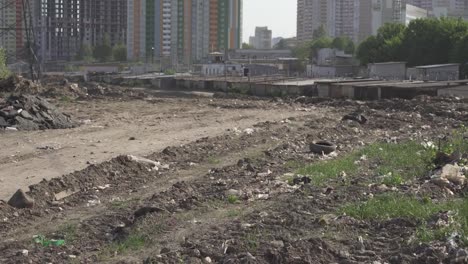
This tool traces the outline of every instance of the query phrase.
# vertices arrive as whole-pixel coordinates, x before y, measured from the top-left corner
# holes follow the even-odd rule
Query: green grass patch
[[[443,240],[454,233],[461,235],[462,239],[468,247],[468,198],[464,198],[440,202],[435,202],[427,198],[419,199],[415,197],[407,196],[400,194],[384,194],[376,197],[367,201],[349,204],[340,208],[339,213],[344,213],[357,219],[366,220],[383,220],[395,218],[402,218],[419,221],[422,223],[415,232],[416,242],[428,242],[436,240]],[[449,221],[450,225],[439,227],[428,227],[427,222],[438,213],[450,211],[453,215],[453,220]]]
[[[412,141],[398,144],[382,143],[378,143],[367,146],[360,153],[367,156],[371,164],[374,163],[378,165],[375,171],[378,175],[392,175],[390,182],[398,183],[398,181],[406,180],[421,176],[426,172],[431,169],[433,158],[434,160],[434,152],[425,148],[422,144]]]
[[[239,202],[239,198],[235,195],[229,195],[227,198],[227,199],[230,204],[234,204]]]
[[[433,159],[435,154],[433,150],[427,149],[417,142],[410,141],[398,144],[384,143],[375,143],[332,160],[322,161],[299,168],[294,172],[297,174],[309,176],[313,185],[322,185],[327,181],[337,177],[343,172],[350,176],[354,176],[362,172],[370,172],[377,177],[374,181],[392,186],[399,185],[408,180],[424,175],[424,173],[431,169]]]
[[[438,212],[457,209],[459,202],[451,201],[453,202],[435,203],[430,200],[424,199],[421,200],[414,197],[410,197],[399,194],[384,194],[386,195],[381,195],[367,201],[347,205],[341,208],[341,212],[358,219],[366,220],[367,219],[372,219],[383,220],[393,218],[405,218],[417,220],[426,220]]]
[[[63,236],[66,241],[68,242],[72,242],[78,238],[78,228],[77,224],[68,223],[61,226],[59,226],[57,233]]]
[[[311,183],[315,185],[323,185],[328,179],[339,177],[340,173],[344,171],[348,174],[354,174],[358,171],[358,167],[355,163],[358,157],[357,153],[352,153],[333,160],[323,161],[306,166],[297,170],[296,173],[302,175],[308,175],[311,179]]]
[[[211,164],[220,164],[221,162],[221,160],[220,160],[214,156],[209,156],[207,159],[208,163]]]
[[[117,252],[115,253],[121,254],[125,253],[129,251],[136,251],[141,249],[145,247],[147,240],[147,239],[144,235],[140,234],[130,234],[128,237],[121,241],[113,243],[108,249],[111,254]]]

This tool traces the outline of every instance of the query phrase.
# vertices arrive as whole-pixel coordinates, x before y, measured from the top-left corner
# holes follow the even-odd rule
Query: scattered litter
[[[348,120],[354,121],[360,123],[358,124],[363,124],[367,123],[368,120],[367,119],[365,116],[357,112],[356,112],[345,115],[342,119],[343,121]]]
[[[45,247],[53,246],[57,246],[57,247],[65,245],[65,240],[58,239],[60,240],[52,239],[47,239],[45,236],[41,235],[37,235],[33,236],[33,241],[37,244],[39,244]]]

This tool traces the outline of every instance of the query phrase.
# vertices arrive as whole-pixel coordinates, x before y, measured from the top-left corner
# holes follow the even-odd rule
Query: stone
[[[274,247],[280,248],[284,247],[284,242],[280,240],[276,240],[269,243]]]
[[[205,263],[212,263],[212,261],[210,257],[205,257],[204,260]]]
[[[7,120],[6,122],[5,118],[0,116],[0,127],[7,127],[8,125]]]
[[[21,209],[26,208],[32,208],[34,205],[34,200],[25,193],[24,192],[23,190],[19,189],[10,199],[8,202],[9,205],[13,207]]]
[[[26,119],[31,120],[33,119],[33,116],[27,111],[22,111],[20,114],[20,116]]]
[[[464,175],[462,175],[461,169],[459,166],[455,165],[447,164],[442,169],[441,174],[441,178],[446,178],[446,179],[454,184],[458,185],[462,185],[465,183],[466,179]]]

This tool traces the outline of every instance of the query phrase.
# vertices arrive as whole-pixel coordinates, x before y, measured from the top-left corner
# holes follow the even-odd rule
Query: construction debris
[[[12,127],[21,130],[57,129],[62,129],[75,127],[77,124],[73,121],[69,115],[63,113],[50,104],[44,99],[38,96],[28,95],[22,95],[18,96],[11,96],[5,101],[0,101],[0,128]]]

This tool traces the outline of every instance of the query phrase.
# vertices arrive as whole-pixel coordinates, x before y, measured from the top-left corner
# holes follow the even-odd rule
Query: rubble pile
[[[38,96],[28,95],[21,95],[17,96],[11,96],[6,100],[2,101],[0,100],[0,128],[9,128],[19,130],[59,129],[76,127],[76,124],[69,115],[63,113],[50,104],[44,99]]]
[[[17,93],[36,94],[40,93],[43,89],[41,85],[37,83],[30,80],[24,78],[18,75],[11,75],[11,76],[5,79],[0,79],[0,93]]]

